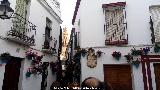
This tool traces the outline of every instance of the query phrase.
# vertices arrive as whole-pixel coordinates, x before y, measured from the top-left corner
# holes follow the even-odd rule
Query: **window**
[[[26,19],[27,18],[27,14],[29,6],[26,4],[30,2],[29,1],[23,0],[16,0],[15,13],[17,14],[13,15],[17,18],[14,18],[12,22],[13,22],[13,26],[14,30],[16,30],[22,33],[28,32],[29,31],[25,29],[26,27],[26,21],[22,19]]]
[[[153,42],[158,43],[160,42],[160,6],[150,6],[149,9],[151,14],[150,21],[151,27],[150,28],[152,32],[151,37],[152,35],[152,43],[155,43]]]
[[[51,19],[50,21],[47,17],[46,19],[46,23],[45,34],[45,39],[43,47],[43,49],[50,49],[50,42],[52,39],[51,32],[52,28],[51,27],[52,24]]]
[[[103,4],[102,7],[104,11],[105,17],[105,21],[104,30],[106,37],[105,44],[108,45],[126,44],[128,44],[128,35],[126,33],[127,25],[126,18],[126,14],[125,7],[126,3],[124,2],[116,2],[118,3]]]

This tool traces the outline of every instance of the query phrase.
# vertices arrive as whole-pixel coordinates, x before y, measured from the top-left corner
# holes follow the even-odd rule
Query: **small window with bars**
[[[46,22],[45,35],[45,39],[43,47],[43,49],[49,49],[50,47],[50,42],[52,39],[51,32],[52,28],[51,27],[52,23],[50,19],[46,18]]]
[[[52,21],[48,18],[46,18],[46,27],[50,29],[52,29]]]
[[[105,45],[115,45],[128,44],[128,35],[126,33],[127,26],[126,17],[126,13],[125,8],[126,2],[115,2],[117,3],[103,4],[102,6],[105,16],[104,32],[106,36]]]

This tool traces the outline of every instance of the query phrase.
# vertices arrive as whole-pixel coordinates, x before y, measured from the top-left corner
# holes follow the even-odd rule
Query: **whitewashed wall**
[[[95,51],[99,50],[105,53],[106,54],[102,54],[102,57],[98,58],[97,61],[97,66],[94,68],[89,68],[87,65],[87,61],[86,57],[82,57],[81,61],[82,65],[81,67],[82,71],[82,82],[85,78],[90,77],[95,77],[102,81],[104,81],[104,74],[103,69],[104,71],[103,66],[105,64],[129,64],[126,61],[125,57],[123,56],[125,55],[129,53],[130,53],[130,49],[134,49],[131,47],[108,47],[106,48],[95,48],[94,47]],[[135,68],[135,66],[131,65],[132,69],[131,71],[132,73],[131,72],[132,76],[132,86],[134,90],[143,90],[143,79],[142,79],[143,77],[141,71],[142,73],[141,65],[141,63],[139,67],[140,68]],[[120,59],[121,60],[117,60],[113,58],[111,54],[113,54],[111,53],[115,51],[120,51],[122,55]],[[136,47],[138,49],[142,47]]]
[[[128,26],[127,32],[129,36],[129,45],[147,44],[151,44],[151,39],[150,35],[151,31],[150,32],[149,17],[150,15],[149,10],[149,6],[152,5],[156,5],[160,4],[159,0],[152,0],[148,1],[144,0],[139,1],[137,0],[100,0],[81,0],[80,13],[79,11],[75,21],[75,25],[73,27],[77,28],[78,19],[80,18],[80,23],[81,41],[81,47],[96,46],[105,46],[105,38],[103,26],[105,21],[104,20],[105,17],[103,13],[102,4],[105,4],[126,1],[126,2],[127,22]],[[87,35],[90,34],[90,36]]]
[[[81,67],[82,71],[82,81],[86,78],[92,76],[104,81],[103,64],[127,64],[124,57],[122,56],[121,60],[117,61],[113,59],[112,55],[111,55],[113,51],[118,51],[122,52],[122,55],[129,53],[133,46],[131,45],[135,45],[139,47],[135,47],[137,48],[141,48],[139,46],[146,47],[142,45],[152,45],[151,40],[151,33],[149,21],[150,21],[149,16],[150,18],[149,7],[149,6],[154,5],[160,5],[160,4],[159,0],[94,0],[81,0],[79,11],[78,11],[75,22],[73,26],[76,30],[80,32],[80,44],[81,48],[94,47],[95,50],[100,50],[106,53],[107,54],[102,55],[102,57],[97,60],[97,67],[95,68],[91,68],[87,67],[87,63],[86,57],[82,57],[81,61],[82,65]],[[102,4],[106,4],[118,2],[124,2],[126,1],[126,12],[127,16],[126,21],[127,19],[127,24],[128,29],[127,30],[129,41],[127,46],[120,47],[114,46],[106,47],[105,44],[105,38],[104,29],[105,17],[103,13]],[[132,85],[134,90],[142,90],[144,89],[143,84],[143,79],[141,65],[140,65],[138,69],[133,66],[132,67],[132,79],[133,85]],[[151,65],[153,89],[156,90],[156,86],[154,78],[155,78],[154,73],[154,69],[152,63],[151,64]],[[78,22],[80,19],[80,26],[78,26]]]
[[[46,3],[47,1],[49,6],[50,4],[50,6],[55,12],[58,16],[61,16],[60,6],[59,8],[56,4],[57,0],[46,0]]]
[[[39,0],[31,0],[31,3],[29,17],[29,21],[36,25],[37,26],[36,29],[37,32],[35,37],[36,45],[36,46],[31,47],[41,51],[44,41],[44,37],[45,38],[43,34],[45,34],[46,18],[47,16],[52,22],[52,31],[51,33],[53,38],[56,38],[57,42],[57,46],[56,48],[58,53],[58,46],[59,48],[58,42],[59,42],[60,24],[62,22],[57,21],[53,15],[51,15],[43,5],[39,3]],[[27,69],[30,67],[31,63],[31,62],[26,59],[23,59],[21,67],[21,71],[19,83],[19,90],[40,90],[41,86],[41,79],[42,79],[41,75],[33,76],[32,74],[30,78],[26,78],[25,74],[26,74]],[[25,52],[28,48],[18,44],[14,42],[11,42],[7,40],[4,40],[0,39],[0,54],[5,52],[9,52],[12,56],[20,57],[21,58],[25,58]],[[6,33],[10,30],[11,26],[12,25],[11,20],[4,20],[0,19],[0,36],[6,37]],[[45,90],[50,90],[51,83],[56,79],[54,74],[53,76],[52,73],[50,69],[50,67],[48,67],[48,71],[47,84],[47,89]],[[5,65],[4,63],[2,67],[0,67],[0,90],[2,90],[3,81],[5,69]],[[42,60],[42,61],[47,62],[56,61],[57,59],[57,57],[48,55],[45,55]],[[9,0],[10,4],[11,2],[11,6],[13,9],[15,8],[16,0]],[[19,52],[16,52],[17,48],[21,48]],[[34,31],[30,33],[34,35]]]

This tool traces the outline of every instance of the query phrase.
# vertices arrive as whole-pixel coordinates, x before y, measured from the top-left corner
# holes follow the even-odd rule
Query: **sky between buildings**
[[[72,28],[72,20],[75,7],[76,3],[77,0],[57,0],[60,2],[61,14],[61,18],[63,22],[61,26],[63,27],[61,28],[67,27],[67,29],[69,32]]]
[[[60,3],[61,14],[61,18],[63,22],[61,25],[63,29],[64,28],[67,27],[68,35],[67,43],[69,41],[70,33],[70,32],[72,28],[72,20],[75,7],[76,3],[77,0],[58,0]],[[67,56],[65,52],[66,52],[67,47],[62,47],[62,51],[60,52],[62,52],[60,58],[61,56],[61,60],[66,59],[67,59],[66,55]]]

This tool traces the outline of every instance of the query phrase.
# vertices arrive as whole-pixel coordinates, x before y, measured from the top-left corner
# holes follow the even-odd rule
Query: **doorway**
[[[156,85],[156,90],[160,90],[160,63],[155,63],[154,66],[155,77]]]
[[[4,77],[3,82],[2,90],[18,90],[18,86],[20,73],[21,63],[22,59],[14,57],[11,57],[8,63],[6,64],[5,69]]]
[[[104,65],[104,81],[111,86],[112,89],[113,87],[113,90],[132,90],[132,80],[131,73],[131,69],[130,65]]]
[[[41,86],[41,90],[46,90],[47,84],[47,79],[48,73],[48,69],[47,69],[49,65],[49,62],[43,62],[42,67],[42,79]]]

